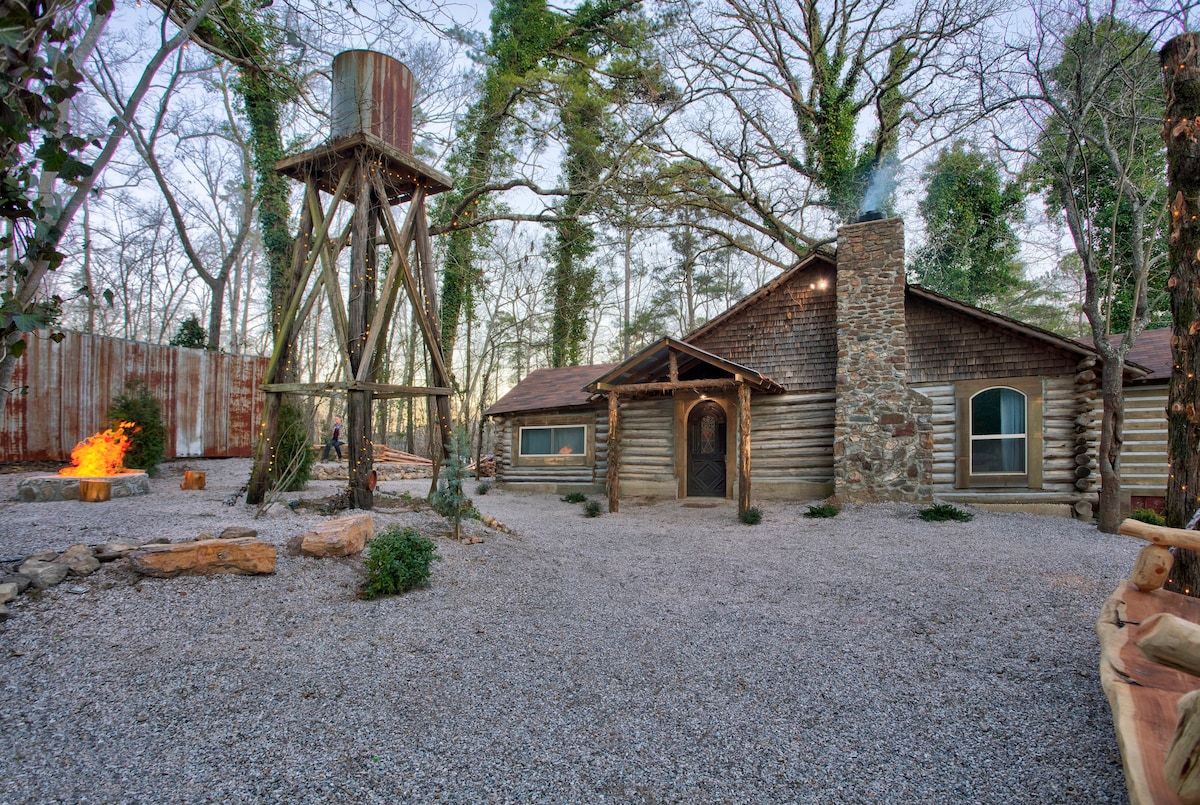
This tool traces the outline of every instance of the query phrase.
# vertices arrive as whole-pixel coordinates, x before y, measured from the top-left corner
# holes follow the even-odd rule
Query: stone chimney
[[[837,264],[837,361],[834,448],[834,483],[837,502],[858,503],[891,501],[924,502],[932,501],[932,406],[930,400],[908,387],[908,340],[905,316],[904,232],[902,219],[890,218],[846,225],[838,231]]]

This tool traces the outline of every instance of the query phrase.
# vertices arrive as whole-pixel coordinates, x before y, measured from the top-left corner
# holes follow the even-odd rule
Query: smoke
[[[899,161],[894,157],[888,157],[872,171],[861,206],[861,211],[882,211],[896,189],[898,175],[901,167]]]

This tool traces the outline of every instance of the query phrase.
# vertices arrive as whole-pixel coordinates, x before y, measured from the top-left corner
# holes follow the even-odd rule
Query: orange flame
[[[124,471],[123,459],[130,446],[129,434],[140,429],[134,422],[117,422],[113,427],[89,437],[78,444],[71,453],[71,466],[61,469],[58,474],[62,476],[100,477],[118,474]]]

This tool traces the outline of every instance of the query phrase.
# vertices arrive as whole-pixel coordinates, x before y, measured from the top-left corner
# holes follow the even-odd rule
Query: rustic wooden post
[[[360,157],[356,170],[354,185],[355,206],[351,239],[351,258],[349,271],[348,314],[348,354],[351,377],[370,376],[372,355],[365,351],[375,305],[375,274],[377,255],[377,204],[365,161]],[[357,508],[370,510],[373,506],[373,492],[368,482],[373,466],[373,453],[371,444],[373,393],[368,389],[359,388],[347,390],[346,428],[349,474],[349,486],[353,504]]]
[[[751,439],[750,386],[743,382],[738,384],[738,399],[737,403],[738,423],[738,466],[739,488],[739,515],[745,512],[751,507]]]
[[[1200,500],[1200,334],[1200,210],[1200,34],[1190,33],[1173,38],[1160,52],[1167,105],[1162,137],[1166,140],[1169,217],[1169,280],[1173,328],[1171,340],[1173,363],[1167,403],[1169,477],[1166,501],[1167,525],[1182,528],[1194,514]],[[1178,554],[1168,589],[1200,591],[1200,556],[1187,550]]]
[[[607,467],[606,484],[609,512],[616,513],[619,509],[619,454],[618,439],[619,417],[619,402],[617,392],[610,391],[607,395],[608,403]]]

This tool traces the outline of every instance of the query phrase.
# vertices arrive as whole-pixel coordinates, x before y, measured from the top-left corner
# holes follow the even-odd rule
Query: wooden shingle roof
[[[604,364],[540,369],[532,371],[512,389],[483,412],[483,417],[517,412],[585,406],[590,403],[591,394],[583,389],[589,384],[608,372],[618,364]]]

